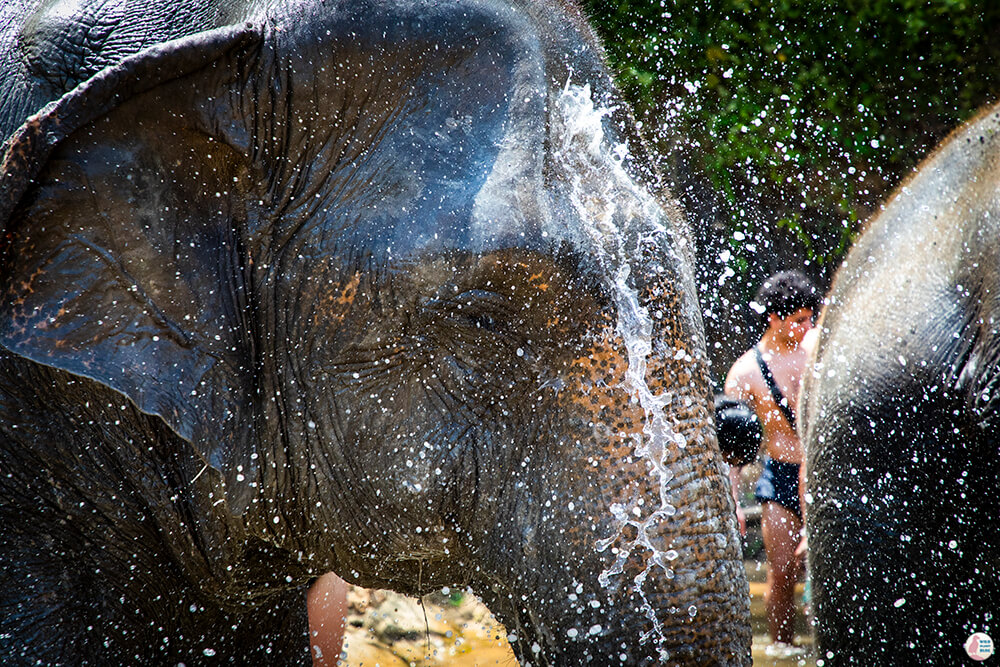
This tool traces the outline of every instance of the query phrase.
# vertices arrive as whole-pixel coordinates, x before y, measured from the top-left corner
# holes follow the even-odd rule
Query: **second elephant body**
[[[1000,512],[1000,467],[997,408],[1000,400],[1000,111],[995,107],[951,137],[900,190],[864,232],[837,275],[824,316],[814,375],[806,379],[804,409],[809,491],[814,499],[808,511],[810,567],[814,584],[818,651],[827,664],[964,664],[966,640],[976,631],[996,634],[1000,601],[1000,538],[993,525]]]

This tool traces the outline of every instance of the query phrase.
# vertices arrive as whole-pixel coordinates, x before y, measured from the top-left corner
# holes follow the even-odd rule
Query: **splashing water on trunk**
[[[652,623],[652,631],[639,640],[657,642],[662,659],[666,659],[666,637],[656,609],[644,590],[646,580],[658,566],[667,580],[675,576],[670,564],[678,555],[673,549],[662,551],[649,535],[656,524],[677,514],[668,497],[672,472],[662,463],[668,447],[686,447],[686,440],[668,420],[666,408],[678,398],[671,392],[655,395],[646,382],[647,362],[653,353],[654,321],[633,283],[632,263],[648,254],[642,251],[659,247],[673,253],[684,239],[677,240],[663,224],[660,204],[647,191],[638,187],[622,165],[628,153],[626,145],[610,146],[604,135],[603,120],[613,109],[595,107],[589,87],[567,84],[556,102],[556,120],[562,124],[555,134],[562,142],[556,149],[556,157],[571,179],[570,203],[582,221],[617,308],[616,330],[626,349],[628,364],[621,390],[628,392],[633,403],[638,403],[647,417],[643,432],[632,434],[635,455],[645,458],[659,482],[659,504],[644,517],[642,504],[633,502],[631,508],[617,502],[610,507],[616,529],[614,534],[596,543],[600,553],[618,541],[619,550],[614,563],[598,576],[601,587],[611,587],[614,576],[623,574],[626,563],[633,553],[650,553],[643,570],[634,577],[635,588],[642,601],[643,612]],[[653,274],[663,270],[656,262],[639,267]],[[636,536],[629,540],[624,533],[629,525],[635,529]]]

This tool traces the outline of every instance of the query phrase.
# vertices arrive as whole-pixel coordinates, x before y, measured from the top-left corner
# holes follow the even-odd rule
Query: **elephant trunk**
[[[704,353],[690,329],[698,325],[696,318],[673,318],[668,325],[649,304],[678,313],[692,313],[676,279],[641,287],[642,298],[619,300],[619,326],[571,365],[564,388],[548,411],[561,440],[532,451],[532,462],[543,471],[512,511],[518,521],[512,531],[486,541],[499,568],[489,583],[496,610],[510,631],[520,657],[532,664],[571,664],[570,657],[595,664],[750,664],[749,600],[730,491],[712,430]]]

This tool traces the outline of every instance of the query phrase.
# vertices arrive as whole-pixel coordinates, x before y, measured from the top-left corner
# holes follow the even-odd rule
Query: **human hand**
[[[807,537],[804,528],[803,528],[800,541],[794,552],[794,557],[804,562],[808,549]]]

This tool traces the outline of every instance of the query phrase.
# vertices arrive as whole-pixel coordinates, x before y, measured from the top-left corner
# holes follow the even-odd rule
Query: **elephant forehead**
[[[308,20],[281,19],[272,39],[276,90],[260,92],[278,112],[278,119],[262,118],[255,137],[281,129],[264,147],[267,185],[261,200],[269,214],[259,216],[259,238],[265,243],[277,239],[280,248],[310,245],[317,235],[342,247],[362,246],[386,260],[449,250],[480,251],[565,245],[586,256],[602,253],[616,256],[612,264],[621,264],[623,234],[661,234],[664,246],[676,243],[663,232],[669,226],[663,208],[627,170],[628,147],[619,140],[610,119],[615,102],[595,92],[606,83],[590,70],[564,82],[551,80],[552,55],[545,51],[546,38],[524,13],[492,3],[464,3],[455,7],[381,6],[376,16],[363,15],[353,6],[326,13],[311,6]],[[594,53],[581,53],[579,60],[598,62]]]

